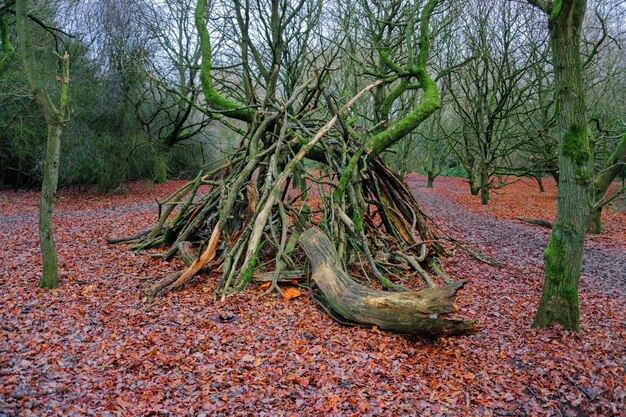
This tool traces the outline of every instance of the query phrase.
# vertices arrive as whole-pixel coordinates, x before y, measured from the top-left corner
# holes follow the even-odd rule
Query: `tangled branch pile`
[[[406,69],[385,59],[390,72],[377,76],[337,110],[337,101],[325,84],[333,68],[310,69],[311,76],[279,100],[277,84],[285,45],[278,30],[274,39],[271,71],[261,71],[266,82],[262,91],[254,94],[246,65],[243,77],[250,104],[244,105],[226,99],[215,89],[211,75],[211,54],[209,34],[205,24],[206,0],[199,0],[195,18],[202,49],[201,82],[211,114],[242,135],[237,150],[217,168],[204,172],[161,202],[158,221],[152,229],[138,237],[133,249],[138,250],[160,246],[168,248],[162,257],[169,259],[178,253],[188,264],[187,268],[163,279],[150,289],[153,295],[179,287],[187,282],[204,268],[220,268],[221,275],[215,296],[223,298],[245,288],[255,276],[272,280],[268,292],[279,291],[278,282],[304,268],[305,260],[297,245],[299,237],[315,225],[329,240],[316,239],[325,245],[332,244],[336,259],[331,262],[340,271],[360,271],[367,280],[372,275],[388,290],[406,291],[398,282],[403,277],[418,275],[430,289],[445,281],[449,288],[431,300],[442,309],[428,307],[424,312],[400,302],[387,307],[422,320],[437,320],[437,313],[451,313],[454,294],[460,286],[445,275],[437,260],[446,253],[430,228],[424,214],[403,180],[387,167],[380,157],[383,152],[408,134],[439,107],[437,86],[426,71],[429,43],[429,19],[438,1],[430,0],[418,16],[420,26],[419,53],[411,56]],[[388,126],[389,112],[396,98],[411,90],[421,90],[417,105],[400,120]],[[378,122],[366,130],[363,118],[355,109],[373,96],[384,109]],[[428,330],[431,334],[464,333],[475,328],[471,321],[455,330],[432,330],[430,326],[413,326],[415,334]],[[278,28],[290,18],[283,9],[283,15],[271,16]],[[227,121],[233,119],[247,124],[244,130]],[[202,186],[211,187],[207,193],[198,195]],[[309,237],[307,253],[312,260],[311,241]],[[190,244],[198,247],[198,256],[194,256]],[[412,333],[406,327],[392,330]],[[372,322],[351,317],[353,321]],[[334,302],[334,312],[341,315]],[[430,274],[435,270],[441,278]]]

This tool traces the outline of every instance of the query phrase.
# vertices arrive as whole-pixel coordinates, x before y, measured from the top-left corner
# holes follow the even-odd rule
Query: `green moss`
[[[204,18],[206,5],[206,0],[198,0],[195,15],[195,23],[199,36],[202,55],[200,77],[204,95],[207,102],[213,109],[224,111],[226,116],[250,123],[254,122],[255,113],[253,110],[231,101],[221,96],[214,87],[211,76],[211,51],[210,36],[206,26]]]
[[[562,298],[566,300],[568,305],[573,305],[578,306],[578,291],[576,288],[572,287],[565,287],[560,291]]]
[[[562,276],[564,272],[563,257],[564,253],[561,241],[554,238],[551,238],[549,243],[544,253],[544,260],[545,264],[546,276],[552,278],[557,278]]]
[[[567,0],[567,7],[564,7],[564,0],[554,0],[552,4],[552,8],[550,12],[549,19],[551,22],[555,22],[560,19],[563,21],[570,18],[572,22],[574,22],[573,26],[577,26],[583,21],[586,8],[586,0]]]
[[[0,45],[2,49],[3,53],[0,57],[0,75],[7,68],[10,61],[14,53],[14,50],[9,38],[8,25],[8,20],[5,13],[0,15]]]
[[[13,53],[13,48],[9,38],[8,29],[8,20],[5,13],[0,15],[0,40],[3,52],[3,53],[8,54]]]
[[[561,0],[554,0],[552,4],[552,8],[549,19],[553,21],[557,19],[562,9],[563,1]]]
[[[572,124],[563,138],[563,154],[574,160],[577,165],[582,165],[591,160],[591,151],[589,143],[589,140],[591,136],[591,132],[587,126],[581,126]]]
[[[339,202],[342,194],[345,190],[349,183],[357,167],[361,157],[363,153],[363,148],[359,148],[351,158],[343,173],[341,177],[337,189],[333,193],[333,198],[335,202]]]
[[[576,182],[584,186],[588,184],[593,174],[591,167],[593,157],[590,145],[590,141],[592,136],[591,130],[586,126],[581,126],[572,124],[563,138],[562,152],[564,156],[572,159],[577,169],[576,178]]]
[[[421,101],[416,109],[384,131],[379,133],[371,138],[366,145],[369,161],[397,142],[407,135],[417,127],[425,120],[436,110],[440,107],[437,84],[430,78],[425,69],[421,68],[419,72],[418,80],[423,89],[423,96]]]
[[[568,277],[567,263],[569,259],[564,248],[564,241],[558,236],[552,236],[548,245],[544,253],[545,267],[545,278],[544,287],[539,308],[536,314],[533,325],[536,327],[548,328],[554,323],[560,323],[564,328],[577,331],[579,328],[579,309],[578,290],[571,277]]]
[[[260,256],[264,243],[258,244],[256,249],[248,264],[248,267],[242,271],[241,275],[240,284],[236,287],[236,291],[243,291],[252,280],[254,270],[260,262]]]
[[[407,89],[408,83],[403,79],[396,87],[392,89],[382,103],[379,110],[383,118],[388,119],[391,108],[396,99]]]
[[[356,232],[360,234],[360,233],[364,232],[364,226],[362,216],[359,209],[355,205],[355,213],[352,219],[353,223],[354,223]]]
[[[392,61],[389,55],[386,51],[382,50],[379,50],[379,54],[385,64],[391,69],[395,72],[398,73],[406,72],[403,68]]]
[[[236,289],[236,291],[241,291],[245,289],[250,282],[251,282],[253,273],[254,265],[249,266],[251,267],[245,268],[247,269],[243,271],[241,278],[241,283]]]

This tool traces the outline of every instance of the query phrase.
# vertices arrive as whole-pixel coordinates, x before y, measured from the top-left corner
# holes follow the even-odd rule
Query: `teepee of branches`
[[[207,12],[219,6],[198,0],[194,18],[202,53],[201,80],[208,113],[240,134],[239,147],[218,166],[202,173],[161,202],[158,221],[152,229],[135,238],[134,250],[163,246],[165,260],[179,254],[186,262],[186,268],[159,281],[150,290],[152,295],[182,286],[204,269],[221,271],[215,295],[220,299],[245,288],[255,277],[272,282],[268,291],[280,291],[279,282],[301,275],[309,258],[313,279],[321,292],[316,298],[331,315],[341,321],[368,323],[396,332],[434,335],[470,333],[476,329],[475,323],[444,316],[456,310],[452,300],[463,283],[447,278],[438,261],[446,253],[403,179],[390,170],[379,156],[411,132],[439,108],[438,87],[426,68],[431,44],[431,18],[440,1],[391,2],[393,8],[378,8],[366,1],[338,3],[355,8],[368,17],[371,27],[359,35],[371,43],[370,55],[376,50],[376,70],[367,70],[348,49],[357,40],[346,37],[341,45],[332,44],[315,54],[311,37],[322,16],[322,2],[271,1],[264,46],[260,46],[251,33],[255,24],[249,2],[234,1],[243,64],[240,75],[245,102],[236,102],[217,89],[211,58],[211,36],[207,27]],[[335,64],[342,60],[351,64],[352,78],[360,87],[351,86],[352,94],[336,91],[338,75],[350,70]],[[397,284],[397,276],[420,276],[427,288],[418,292],[409,292]],[[356,270],[371,278],[376,278],[385,291],[375,290],[353,280],[346,271]],[[407,94],[412,107],[401,114],[394,106]],[[304,25],[308,32],[293,28],[294,21]],[[393,52],[403,53],[398,61],[391,58]],[[362,114],[373,108],[373,119]]]

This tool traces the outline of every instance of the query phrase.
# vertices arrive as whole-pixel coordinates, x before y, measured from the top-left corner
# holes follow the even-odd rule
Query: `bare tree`
[[[466,6],[465,15],[470,17],[463,28],[466,38],[475,58],[461,70],[452,75],[450,94],[453,100],[453,108],[463,127],[462,135],[451,136],[455,141],[453,146],[468,171],[472,191],[480,190],[482,205],[489,202],[489,190],[494,187],[495,175],[502,173],[504,167],[510,165],[509,160],[521,146],[524,130],[519,128],[532,115],[527,106],[535,91],[532,78],[528,77],[528,72],[543,61],[542,49],[528,42],[524,19],[524,10],[516,4],[478,2]],[[479,178],[478,188],[472,184],[475,177]]]
[[[39,216],[39,235],[43,265],[43,272],[40,282],[40,287],[55,288],[58,284],[58,264],[53,232],[53,223],[52,219],[54,199],[56,193],[58,180],[61,135],[66,119],[69,87],[69,55],[66,50],[59,57],[62,63],[61,75],[56,77],[60,85],[60,92],[58,104],[54,103],[52,97],[47,93],[37,72],[37,63],[31,38],[28,13],[28,0],[16,0],[15,9],[23,66],[27,77],[31,92],[46,121],[48,134],[44,164],[44,173],[40,199]]]

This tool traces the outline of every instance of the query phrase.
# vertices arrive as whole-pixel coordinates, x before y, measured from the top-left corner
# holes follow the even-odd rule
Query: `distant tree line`
[[[395,152],[389,154],[388,159],[402,172],[418,171],[428,175],[430,185],[440,174],[466,177],[471,194],[480,195],[483,204],[488,204],[491,192],[520,177],[534,179],[543,191],[542,177],[549,177],[559,181],[558,146],[554,93],[554,70],[550,57],[547,23],[538,10],[528,10],[528,4],[502,1],[494,2],[469,1],[460,6],[463,19],[454,20],[448,35],[443,37],[432,60],[436,68],[448,67],[462,56],[472,56],[466,63],[440,77],[441,106],[436,115],[397,145]],[[626,31],[623,24],[626,14],[625,4],[615,1],[590,1],[582,28],[581,53],[586,96],[587,117],[592,134],[591,145],[594,157],[594,170],[600,177],[622,179],[626,176],[624,140],[626,129],[626,52]],[[596,204],[603,197],[595,195]]]
[[[139,179],[162,182],[170,178],[189,178],[220,155],[220,149],[226,148],[232,135],[214,124],[207,129],[211,119],[194,108],[199,92],[193,63],[184,60],[199,60],[195,38],[186,51],[168,43],[160,43],[159,27],[143,25],[140,19],[130,17],[132,3],[108,0],[87,5],[80,2],[36,2],[29,10],[32,38],[35,46],[36,64],[34,71],[42,86],[56,101],[59,67],[58,55],[68,51],[71,70],[68,109],[62,135],[60,155],[59,185],[95,186],[102,191],[116,190],[127,181]],[[46,125],[29,90],[23,63],[14,10],[7,1],[2,17],[2,46],[0,76],[0,187],[37,187],[41,184],[46,137]],[[151,22],[176,24],[175,15],[168,20],[146,15]],[[167,91],[174,87],[186,93],[187,101]],[[160,47],[168,45],[181,56],[170,55]],[[173,2],[168,8],[183,10],[181,2]]]

